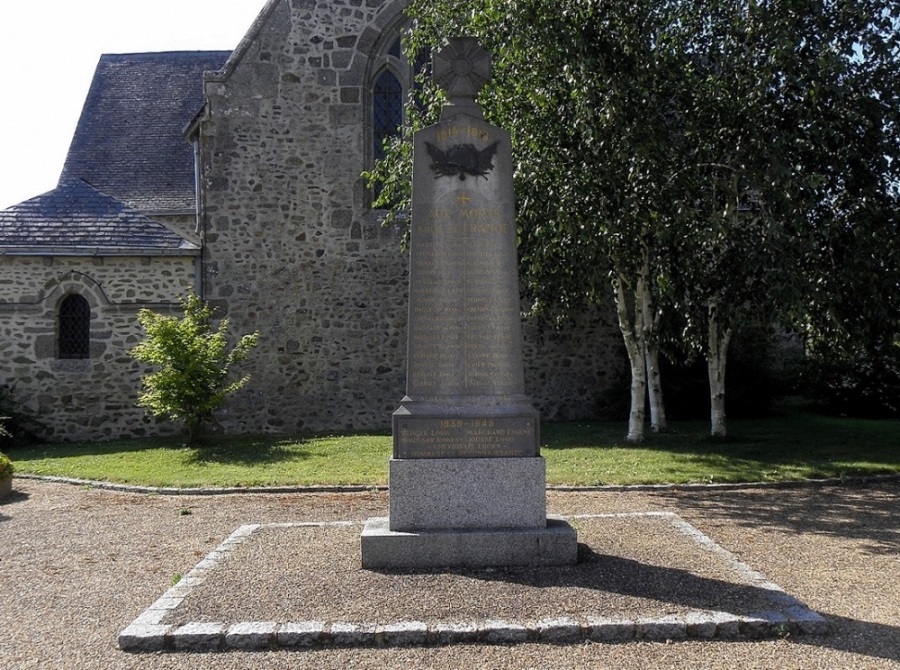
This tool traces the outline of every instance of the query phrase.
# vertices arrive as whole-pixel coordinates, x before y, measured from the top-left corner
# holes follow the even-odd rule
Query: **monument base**
[[[415,400],[406,396],[392,416],[393,427],[394,459],[484,458],[535,457],[539,455],[539,415],[525,395],[503,396],[479,396],[443,397],[438,400]]]
[[[431,568],[541,566],[573,565],[577,562],[577,533],[565,520],[548,518],[544,528],[467,530],[436,530],[412,532],[390,531],[388,517],[374,517],[366,522],[361,536],[362,554],[362,568],[367,569],[427,569]]]
[[[545,462],[543,457],[482,459],[478,458],[444,459],[391,459],[389,463],[390,515],[390,530],[403,532],[474,529],[544,528],[546,524]]]
[[[362,567],[368,569],[420,569],[466,567],[571,565],[577,562],[577,533],[567,522],[546,516],[545,463],[543,457],[521,458],[390,459],[390,517],[369,518],[361,535]]]

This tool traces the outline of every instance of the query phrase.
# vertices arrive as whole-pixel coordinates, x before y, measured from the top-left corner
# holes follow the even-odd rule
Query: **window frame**
[[[82,360],[90,358],[90,326],[93,315],[90,303],[86,297],[76,292],[66,294],[59,302],[56,312],[56,358],[62,360]]]
[[[405,18],[382,33],[382,38],[376,46],[370,59],[365,88],[366,112],[365,163],[367,171],[373,169],[379,153],[375,145],[377,139],[375,123],[376,105],[375,106],[376,84],[385,72],[389,72],[400,82],[400,113],[401,119],[396,134],[400,134],[407,122],[406,107],[410,91],[415,84],[416,67],[417,63],[408,60],[402,48],[402,36],[410,28],[409,20]],[[370,208],[376,199],[376,191],[368,188],[368,193]],[[385,134],[381,141],[391,136]]]

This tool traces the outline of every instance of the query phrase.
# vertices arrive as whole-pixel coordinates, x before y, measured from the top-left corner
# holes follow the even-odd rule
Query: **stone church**
[[[39,420],[43,436],[55,440],[101,439],[171,432],[175,427],[148,417],[136,403],[144,368],[127,353],[143,336],[135,315],[141,307],[176,315],[180,298],[193,289],[229,318],[234,335],[259,331],[259,346],[241,368],[252,380],[215,416],[220,429],[230,433],[387,429],[405,390],[408,255],[401,247],[401,231],[385,227],[360,174],[373,165],[385,137],[397,131],[413,71],[400,52],[405,0],[269,0],[235,51],[104,55],[99,62],[57,188],[0,212],[0,385],[11,392],[18,410]],[[525,321],[526,387],[545,420],[592,418],[601,395],[620,379],[625,367],[621,339],[611,313],[582,319],[561,334]]]

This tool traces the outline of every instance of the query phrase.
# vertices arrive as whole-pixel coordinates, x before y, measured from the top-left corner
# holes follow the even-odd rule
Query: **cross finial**
[[[491,55],[478,42],[475,38],[467,37],[448,38],[447,44],[433,55],[433,81],[447,93],[449,101],[442,116],[455,115],[464,112],[479,118],[483,116],[480,106],[475,102],[476,95],[491,78]]]

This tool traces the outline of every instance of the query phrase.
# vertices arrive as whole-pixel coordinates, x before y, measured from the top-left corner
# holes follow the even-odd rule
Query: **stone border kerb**
[[[378,624],[366,624],[312,620],[299,622],[245,621],[228,625],[222,622],[189,622],[180,626],[162,623],[167,615],[182,604],[193,588],[205,582],[210,572],[237,547],[262,528],[353,526],[359,523],[349,521],[260,524],[242,525],[121,632],[118,638],[119,647],[126,652],[202,652],[232,650],[304,649],[313,647],[404,646],[442,645],[471,643],[510,644],[533,642],[568,644],[590,641],[608,643],[647,641],[717,640],[742,641],[771,638],[786,635],[824,635],[831,629],[828,621],[743,562],[674,512],[630,512],[626,513],[573,515],[571,519],[655,517],[668,520],[675,529],[723,560],[752,586],[771,591],[772,609],[743,616],[722,612],[695,610],[681,616],[630,619],[590,616],[579,619],[563,616],[531,621],[492,620],[481,622],[428,624],[418,621],[400,621]]]
[[[372,492],[385,492],[389,490],[388,485],[307,485],[224,487],[162,487],[135,485],[103,481],[16,472],[13,478],[63,484],[120,492],[143,494],[198,496],[252,494],[353,493]],[[875,484],[900,482],[900,474],[853,476],[837,478],[795,480],[773,482],[658,484],[577,486],[573,485],[547,485],[547,491],[570,492],[649,492],[734,491],[754,489],[772,489],[779,490],[836,486],[863,486]]]

